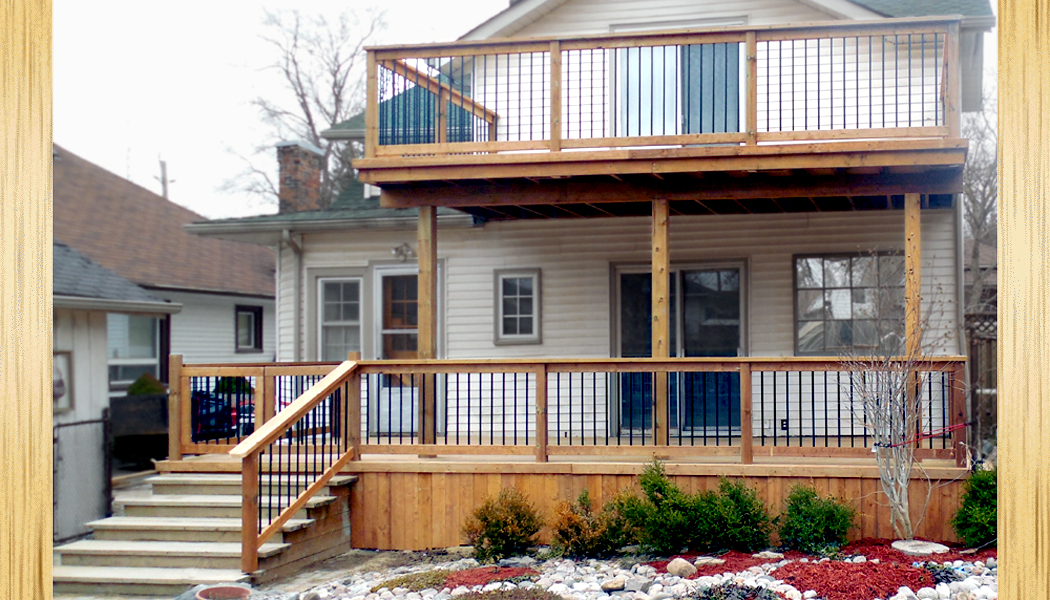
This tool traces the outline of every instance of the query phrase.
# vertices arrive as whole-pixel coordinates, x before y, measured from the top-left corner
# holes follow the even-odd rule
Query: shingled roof
[[[55,145],[53,166],[54,236],[100,265],[142,287],[176,289],[264,296],[274,296],[275,253],[268,248],[252,244],[199,237],[185,232],[182,225],[203,221],[203,217]]]
[[[960,15],[966,17],[977,17],[994,16],[988,0],[850,0],[854,3],[885,16],[899,18],[925,16],[948,15]]]
[[[53,243],[53,295],[132,302],[152,302],[159,303],[163,301],[142,288],[100,265],[56,239]]]

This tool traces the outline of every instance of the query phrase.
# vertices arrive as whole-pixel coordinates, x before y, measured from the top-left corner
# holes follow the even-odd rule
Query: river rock
[[[601,589],[606,592],[621,591],[625,589],[626,583],[626,578],[621,576],[622,577],[617,577],[607,580],[601,584]]]
[[[701,556],[696,559],[693,564],[697,567],[705,566],[710,565],[720,565],[725,563],[724,559],[708,556]]]
[[[628,579],[625,585],[625,591],[642,592],[647,592],[651,586],[653,582],[647,578],[639,577],[633,577]]]
[[[667,565],[667,573],[681,577],[689,577],[693,575],[697,572],[697,568],[687,561],[681,558],[676,558]]]
[[[764,551],[757,553],[753,554],[752,557],[765,559],[776,560],[782,559],[785,556],[781,553],[770,551]]]

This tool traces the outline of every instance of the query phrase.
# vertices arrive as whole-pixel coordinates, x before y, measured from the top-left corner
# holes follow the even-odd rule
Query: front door
[[[738,356],[742,349],[742,269],[738,266],[674,270],[671,275],[670,290],[671,336],[670,345],[672,356],[686,357],[719,356]],[[670,426],[681,434],[713,434],[726,435],[739,428],[739,373],[681,373],[669,381]],[[620,325],[620,355],[624,357],[651,357],[651,275],[647,273],[619,273]],[[651,429],[652,401],[652,379],[650,374],[623,374],[620,379],[620,422],[623,429]]]

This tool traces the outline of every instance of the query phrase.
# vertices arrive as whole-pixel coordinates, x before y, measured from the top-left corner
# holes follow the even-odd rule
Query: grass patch
[[[445,582],[451,572],[447,570],[434,570],[408,574],[386,581],[377,585],[371,589],[372,594],[383,588],[387,588],[392,590],[397,587],[408,589],[410,591],[418,592],[430,588],[440,590],[445,587]]]

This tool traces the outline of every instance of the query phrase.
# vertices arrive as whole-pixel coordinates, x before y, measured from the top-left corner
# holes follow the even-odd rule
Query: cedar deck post
[[[168,460],[182,460],[181,443],[181,412],[180,403],[189,403],[191,398],[183,396],[181,383],[182,377],[182,354],[170,354],[169,359],[169,378],[168,419]]]
[[[667,199],[653,200],[652,238],[652,358],[666,358],[670,357],[669,264],[669,208]],[[655,441],[656,445],[668,445],[668,372],[654,373],[653,382],[654,415],[653,420]]]
[[[922,332],[921,309],[921,228],[920,208],[921,196],[917,193],[905,194],[905,362],[913,366],[922,353],[921,342]],[[914,428],[908,434],[917,434],[921,428],[921,413],[918,399],[920,379],[917,370],[910,370],[907,374],[907,402],[906,407],[908,422],[914,423]],[[919,442],[914,442],[917,448]]]
[[[436,209],[433,205],[419,208],[418,229],[418,258],[419,264],[418,287],[418,354],[420,359],[435,359],[437,353],[436,298],[437,278]],[[419,415],[422,444],[431,444],[435,442],[434,420],[435,400],[433,386],[426,387],[426,376],[424,373],[419,395]]]

